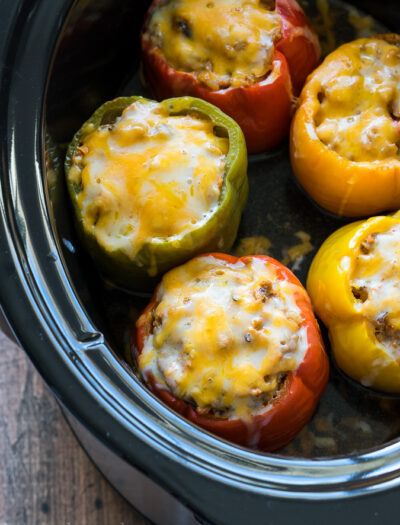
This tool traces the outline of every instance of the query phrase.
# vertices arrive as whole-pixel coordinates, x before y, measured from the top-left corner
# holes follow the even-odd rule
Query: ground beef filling
[[[229,142],[227,138],[215,136],[213,122],[206,117],[194,114],[170,115],[166,108],[158,103],[139,99],[125,109],[113,124],[101,126],[86,137],[74,156],[72,166],[68,174],[69,181],[78,188],[77,201],[85,229],[92,234],[103,248],[110,252],[120,250],[130,257],[135,257],[144,244],[155,239],[174,239],[204,225],[217,210],[223,185]]]
[[[229,264],[211,256],[194,259],[188,263],[169,272],[164,276],[153,312],[152,325],[139,358],[139,368],[144,377],[152,375],[156,383],[194,406],[199,414],[209,414],[229,418],[250,416],[264,411],[284,386],[285,380],[303,359],[307,348],[307,336],[300,311],[294,298],[299,286],[277,280],[273,271],[266,268],[262,261],[255,259],[250,263]]]
[[[321,66],[325,72],[318,94],[319,108],[315,118],[317,136],[322,142],[341,156],[356,162],[392,159],[400,159],[400,48],[381,39],[371,38],[348,43],[337,51]]]
[[[279,16],[274,10],[274,2],[254,0],[220,0],[216,1],[202,0],[171,0],[154,11],[144,37],[161,50],[168,63],[177,70],[193,73],[199,82],[212,90],[251,85],[265,77],[271,71],[274,45],[280,38],[281,24]]]
[[[400,225],[396,225],[386,232],[369,234],[360,244],[360,251],[351,280],[351,287],[353,295],[356,300],[356,306],[371,323],[377,340],[394,359],[400,362]]]

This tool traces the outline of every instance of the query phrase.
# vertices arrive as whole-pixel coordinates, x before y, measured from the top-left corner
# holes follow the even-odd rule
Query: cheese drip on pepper
[[[279,15],[267,9],[264,2],[257,0],[172,0],[155,10],[150,21],[146,37],[150,39],[162,52],[168,63],[177,70],[195,73],[198,80],[212,90],[251,85],[266,76],[271,69],[274,44],[280,37],[281,25]]]
[[[376,37],[360,40],[344,45],[328,57],[318,96],[320,101],[320,108],[316,116],[316,130],[319,139],[341,156],[356,162],[392,159],[400,159],[400,48]]]
[[[373,326],[378,341],[389,355],[400,363],[400,225],[396,225],[387,231],[368,235],[360,245],[360,252],[357,258],[351,281],[353,294],[357,300],[356,306],[364,315]]]
[[[198,412],[227,417],[248,417],[265,411],[269,402],[282,385],[286,373],[295,370],[304,358],[307,348],[307,335],[302,323],[301,313],[296,304],[295,293],[306,293],[294,284],[277,280],[273,269],[266,267],[263,261],[255,258],[246,263],[239,261],[235,264],[230,264],[212,256],[207,256],[194,259],[183,265],[165,274],[158,292],[152,331],[145,340],[143,349],[139,357],[139,367],[143,375],[152,374],[157,384],[167,389],[177,397],[194,404]]]
[[[86,137],[74,161],[75,165],[68,175],[73,182],[81,182],[82,190],[78,196],[78,204],[81,211],[85,228],[93,233],[101,245],[110,252],[119,249],[133,258],[146,241],[156,238],[170,239],[199,227],[208,220],[217,208],[223,181],[229,139],[214,136],[212,121],[191,115],[171,116],[158,103],[137,101],[127,108],[112,126],[104,125]]]

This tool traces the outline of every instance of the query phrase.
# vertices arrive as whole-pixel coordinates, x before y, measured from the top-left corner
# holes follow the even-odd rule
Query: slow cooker
[[[200,430],[168,409],[146,390],[134,373],[123,351],[125,334],[118,323],[126,314],[126,304],[138,311],[146,299],[138,295],[126,298],[124,293],[100,282],[75,238],[69,206],[65,194],[62,165],[64,146],[97,105],[119,94],[136,94],[140,81],[139,31],[148,2],[136,0],[2,0],[0,7],[1,208],[0,230],[1,308],[14,334],[62,405],[71,424],[93,461],[123,496],[154,523],[175,525],[197,523],[225,525],[267,523],[278,525],[292,522],[333,524],[360,521],[366,525],[396,522],[397,501],[400,495],[400,441],[397,434],[350,452],[342,451],[321,457],[294,456],[286,453],[266,454],[238,447]],[[270,225],[276,225],[273,244],[281,247],[297,228],[310,230],[316,247],[341,221],[318,213],[294,184],[287,163],[287,152],[285,143],[276,152],[250,157],[250,210],[244,215],[239,236],[267,228],[261,218],[270,214]],[[383,2],[357,0],[351,3],[373,17],[378,27],[400,32],[400,8],[397,0]],[[348,398],[353,391],[360,408],[376,402],[376,396],[347,382]],[[304,281],[311,254],[296,269]],[[321,0],[302,4],[310,10],[323,7]],[[292,227],[283,228],[290,209]],[[331,2],[340,12],[345,4],[336,0]],[[275,175],[283,171],[280,185],[274,184]],[[346,24],[337,26],[339,36]]]

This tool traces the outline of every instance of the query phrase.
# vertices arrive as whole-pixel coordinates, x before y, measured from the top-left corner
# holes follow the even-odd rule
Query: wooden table
[[[22,350],[0,333],[0,525],[145,525],[150,523],[140,516],[107,482],[92,464],[70,430],[53,396]]]

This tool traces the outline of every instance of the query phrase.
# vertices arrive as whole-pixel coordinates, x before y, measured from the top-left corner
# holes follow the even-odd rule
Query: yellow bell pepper
[[[297,180],[315,202],[323,208],[335,214],[348,217],[362,217],[400,208],[400,162],[397,146],[400,133],[400,111],[396,102],[400,96],[398,76],[399,59],[396,47],[400,47],[400,35],[378,35],[374,37],[360,39],[343,45],[327,56],[323,63],[309,76],[301,94],[298,108],[292,122],[290,142],[292,167]],[[388,85],[384,89],[380,84],[382,74],[386,75]],[[382,70],[394,72],[392,77]],[[374,64],[368,68],[366,62]]]
[[[307,289],[313,303],[316,313],[327,327],[334,356],[338,366],[349,376],[366,386],[385,392],[400,393],[400,360],[377,338],[377,318],[371,318],[371,307],[366,309],[362,306],[367,299],[357,298],[352,287],[352,281],[361,262],[360,256],[365,254],[365,243],[369,238],[377,239],[380,233],[388,232],[392,227],[400,225],[400,212],[390,216],[380,216],[349,224],[336,231],[322,244],[311,265],[307,281]],[[376,275],[375,270],[379,272],[379,279],[383,274],[380,265],[385,258],[373,256],[368,264],[368,277]],[[389,314],[397,335],[400,321],[400,307],[394,298],[394,310]],[[393,254],[391,262],[395,261],[395,272],[400,273],[399,255]],[[400,343],[398,353],[400,357]]]

